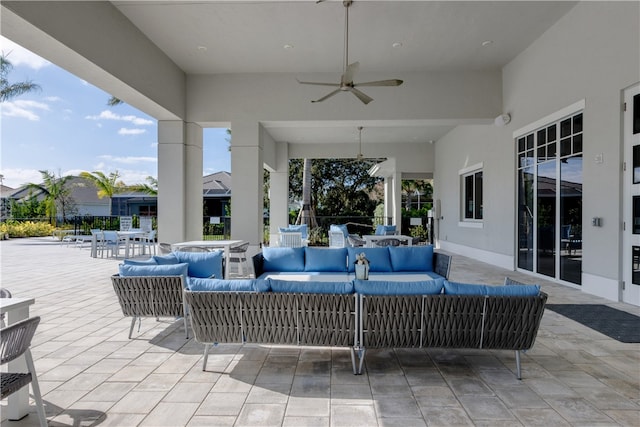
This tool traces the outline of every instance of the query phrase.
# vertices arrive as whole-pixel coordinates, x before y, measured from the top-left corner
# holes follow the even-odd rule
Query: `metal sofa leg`
[[[202,370],[205,371],[206,369],[206,364],[207,364],[209,348],[211,344],[204,343],[204,355],[203,366]]]
[[[522,379],[521,372],[521,367],[520,352],[519,350],[515,350],[516,361],[517,379],[520,380]]]
[[[189,339],[188,329],[187,316],[188,312],[188,308],[186,304],[183,304],[183,319],[184,329],[186,337],[185,339]]]
[[[135,324],[135,322],[137,318],[136,316],[133,316],[132,319],[129,334],[128,338],[130,339],[132,338],[132,334]]]

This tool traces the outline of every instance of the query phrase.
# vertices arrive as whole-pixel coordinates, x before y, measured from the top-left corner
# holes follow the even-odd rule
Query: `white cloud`
[[[51,63],[10,40],[0,36],[0,47],[2,52],[14,66],[24,65],[33,69],[38,70],[51,64]]]
[[[133,128],[121,128],[118,132],[118,134],[123,135],[138,135],[146,132],[146,130],[145,129]]]
[[[109,155],[101,155],[100,158],[104,160],[116,163],[127,164],[152,163],[157,163],[157,158],[155,157],[137,156],[133,156],[121,157]],[[99,164],[104,166],[104,163]]]
[[[113,120],[124,121],[132,123],[138,126],[152,125],[155,123],[151,120],[142,118],[132,115],[121,116],[109,110],[104,110],[98,115],[92,115],[84,117],[90,120]]]
[[[27,100],[14,100],[16,101],[11,101],[0,104],[0,112],[2,117],[12,117],[25,118],[31,121],[36,121],[40,120],[40,116],[36,112],[36,110],[51,111],[47,104],[35,101]]]
[[[45,101],[54,102],[62,101],[62,98],[61,98],[57,96],[49,96],[44,98]]]
[[[26,184],[31,183],[38,183],[42,182],[42,174],[36,169],[4,168],[1,172],[3,176],[3,180],[2,181],[3,185],[16,189]]]

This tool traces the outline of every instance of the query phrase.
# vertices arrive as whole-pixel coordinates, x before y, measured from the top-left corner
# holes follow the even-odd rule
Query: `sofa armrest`
[[[450,271],[451,265],[451,256],[445,254],[434,252],[434,272],[438,274],[446,279],[448,279]]]
[[[255,276],[257,278],[261,276],[264,272],[264,259],[263,254],[260,252],[255,255],[252,258]]]

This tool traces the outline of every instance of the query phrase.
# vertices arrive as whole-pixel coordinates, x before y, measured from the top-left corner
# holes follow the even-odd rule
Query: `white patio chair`
[[[34,397],[36,404],[40,427],[47,427],[47,421],[43,402],[30,349],[31,342],[41,318],[36,316],[13,324],[0,330],[0,364],[3,365],[14,360],[23,355],[25,359],[27,367],[27,372],[4,372],[0,373],[1,381],[1,398],[4,399],[31,383]]]
[[[328,233],[329,241],[329,247],[336,248],[342,248],[346,246],[345,237],[343,232],[341,231],[331,231],[331,229]]]
[[[105,252],[110,252],[112,257],[118,257],[119,253],[120,243],[123,242],[116,231],[103,231],[100,239],[99,237],[99,242],[98,249],[101,253],[101,258],[105,258],[104,257]]]
[[[137,242],[140,247],[140,253],[146,253],[147,248],[149,251],[149,255],[153,251],[154,256],[156,253],[156,244],[155,240],[157,231],[152,229],[150,232],[139,238]]]
[[[232,247],[229,249],[230,255],[228,268],[231,273],[231,264],[236,264],[238,268],[238,274],[241,278],[245,276],[245,267],[249,274],[249,266],[246,254],[247,250],[249,246],[249,241],[243,244],[238,246]]]
[[[4,288],[0,288],[0,298],[11,298],[12,296],[11,292],[8,289]],[[0,328],[6,327],[5,326],[5,321],[4,323],[5,313],[1,313],[3,314],[0,314]]]
[[[280,232],[279,247],[288,247],[297,248],[303,246],[302,237],[302,232]]]

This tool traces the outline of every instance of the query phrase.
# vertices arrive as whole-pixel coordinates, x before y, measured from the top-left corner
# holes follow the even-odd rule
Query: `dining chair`
[[[345,246],[345,237],[343,232],[341,231],[331,231],[331,229],[328,233],[329,241],[329,247],[338,248],[346,247]]]
[[[105,252],[109,253],[110,251],[112,257],[117,257],[119,254],[119,249],[121,240],[116,231],[103,231],[102,233],[101,246],[98,247],[101,253],[101,257],[104,258]]]
[[[280,246],[285,247],[298,248],[303,246],[302,237],[302,232],[280,232]]]
[[[366,241],[358,236],[353,235],[349,235],[347,238],[350,247],[363,247],[366,245]]]
[[[34,397],[36,404],[40,427],[47,427],[47,420],[32,356],[30,350],[30,346],[37,327],[40,321],[40,317],[36,316],[13,324],[4,328],[0,329],[0,364],[4,365],[24,355],[28,372],[0,372],[1,384],[1,398],[4,399],[31,383]]]
[[[0,298],[11,298],[12,296],[11,292],[8,289],[4,288],[0,288]],[[5,325],[4,319],[5,317],[5,313],[1,313],[3,314],[0,314],[0,327],[4,327]]]
[[[229,273],[231,270],[231,263],[236,264],[238,268],[238,276],[244,277],[245,273],[244,272],[246,267],[248,274],[249,272],[249,266],[246,254],[248,248],[250,243],[246,242],[241,245],[229,248],[230,257],[229,258]]]
[[[153,230],[144,235],[140,237],[138,243],[140,246],[140,253],[146,253],[147,247],[150,255],[152,250],[154,255],[156,254],[156,244],[155,240],[157,231]]]

